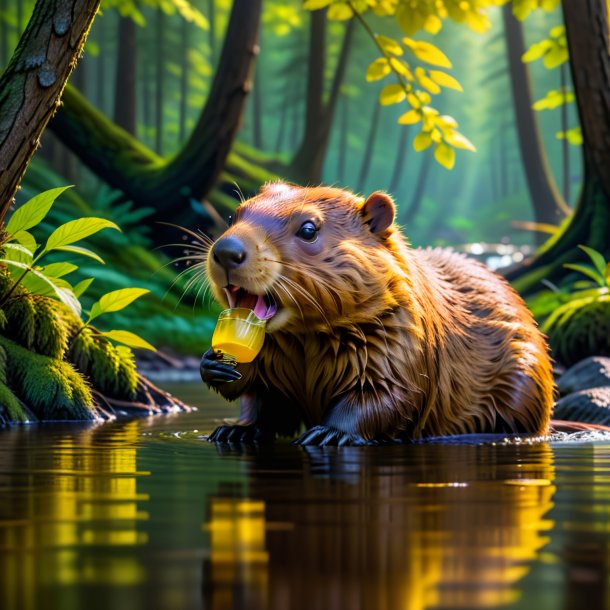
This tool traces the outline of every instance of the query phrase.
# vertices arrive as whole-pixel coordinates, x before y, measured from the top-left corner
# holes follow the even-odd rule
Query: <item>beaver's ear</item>
[[[377,191],[371,194],[364,203],[361,208],[360,212],[364,223],[368,225],[371,232],[378,235],[384,233],[392,224],[394,220],[395,210],[395,206],[393,200],[387,193]]]

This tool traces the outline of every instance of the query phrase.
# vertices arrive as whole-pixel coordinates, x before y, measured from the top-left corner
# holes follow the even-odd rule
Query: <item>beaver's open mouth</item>
[[[269,319],[277,313],[278,307],[276,301],[272,296],[267,294],[263,295],[258,295],[251,293],[240,287],[235,285],[229,284],[224,288],[229,304],[230,308],[242,307],[253,310],[258,318],[265,320]]]

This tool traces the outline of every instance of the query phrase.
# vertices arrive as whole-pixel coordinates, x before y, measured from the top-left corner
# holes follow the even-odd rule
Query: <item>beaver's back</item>
[[[427,405],[420,430],[423,435],[446,434],[474,431],[466,422],[476,421],[478,430],[545,432],[548,426],[553,399],[554,385],[547,345],[524,301],[504,279],[477,261],[445,249],[413,250],[420,273],[420,281],[434,284],[432,291],[435,303],[428,304],[439,316],[438,322],[446,331],[441,342],[434,347],[437,353],[431,357],[438,367],[438,371],[432,371],[439,386],[435,405]]]

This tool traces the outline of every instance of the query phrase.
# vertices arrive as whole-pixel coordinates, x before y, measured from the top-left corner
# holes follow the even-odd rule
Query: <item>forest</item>
[[[3,420],[93,416],[129,403],[149,408],[161,395],[137,373],[135,359],[154,347],[171,356],[199,356],[207,348],[218,311],[205,287],[198,235],[218,236],[238,203],[270,181],[337,185],[365,195],[380,189],[391,194],[397,205],[397,220],[413,246],[449,246],[477,257],[505,275],[527,300],[561,362],[568,365],[588,355],[609,353],[610,199],[610,99],[607,2],[603,0],[471,0],[467,1],[329,0],[0,0],[0,220],[4,221],[1,286],[0,387]],[[14,373],[14,363],[30,362],[42,375],[37,382]],[[35,397],[47,378],[53,380],[55,397],[50,403]],[[93,391],[77,377],[66,361],[91,378]]]

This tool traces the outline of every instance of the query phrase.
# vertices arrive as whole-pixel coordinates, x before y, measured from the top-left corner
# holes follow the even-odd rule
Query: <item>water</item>
[[[25,427],[0,432],[0,606],[1,610],[190,609],[367,609],[482,608],[505,607],[523,610],[608,608],[610,550],[610,441],[488,445],[421,445],[384,448],[304,449],[282,443],[267,449],[237,448],[220,450],[200,439],[214,427],[213,419],[230,415],[232,410],[198,386],[184,386],[175,393],[206,406],[195,413],[108,425]]]

